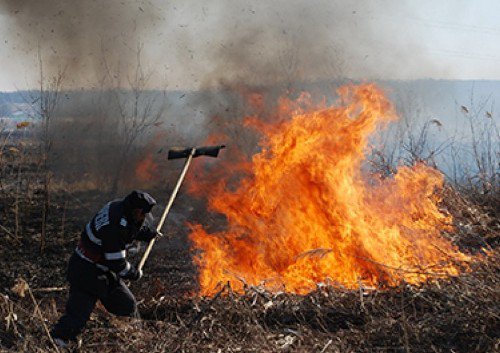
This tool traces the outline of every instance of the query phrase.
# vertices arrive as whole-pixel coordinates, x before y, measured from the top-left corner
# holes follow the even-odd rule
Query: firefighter
[[[64,314],[55,325],[51,332],[54,342],[60,346],[66,346],[70,341],[74,341],[85,325],[98,299],[110,313],[120,316],[135,316],[137,312],[137,304],[134,296],[123,280],[137,280],[141,278],[143,272],[138,270],[126,260],[127,247],[137,240],[147,242],[162,234],[143,225],[144,221],[156,202],[148,193],[134,190],[123,199],[110,202],[101,209],[84,228],[79,242],[69,261],[67,273],[67,279],[70,285],[69,296]]]

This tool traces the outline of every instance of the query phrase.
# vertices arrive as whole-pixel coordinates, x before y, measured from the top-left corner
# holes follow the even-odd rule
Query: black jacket
[[[135,224],[132,217],[129,213],[126,206],[122,200],[107,203],[92,219],[85,227],[81,235],[80,242],[75,251],[82,258],[88,261],[96,264],[96,266],[105,271],[111,271],[122,277],[127,277],[132,271],[136,271],[134,267],[126,260],[126,248],[135,240],[149,241],[156,234],[147,227],[140,224]]]

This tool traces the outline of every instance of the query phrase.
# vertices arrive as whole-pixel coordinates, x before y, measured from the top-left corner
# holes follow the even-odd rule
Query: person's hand
[[[154,239],[156,240],[162,237],[163,237],[163,233],[159,232],[161,231],[154,230],[150,230],[150,233],[148,235],[148,241],[150,241]]]
[[[143,275],[142,268],[141,270],[137,270],[135,267],[131,267],[127,274],[122,277],[124,279],[132,280],[135,281],[140,279]]]
[[[135,255],[139,252],[141,247],[139,242],[135,242],[135,240],[133,243],[126,246],[127,254],[130,255]]]
[[[142,227],[136,237],[136,239],[145,242],[149,242],[157,237],[158,232],[155,230],[153,230],[148,227]]]
[[[142,269],[139,270],[135,272],[137,272],[137,276],[135,280],[139,280],[141,277],[142,279],[143,273]]]

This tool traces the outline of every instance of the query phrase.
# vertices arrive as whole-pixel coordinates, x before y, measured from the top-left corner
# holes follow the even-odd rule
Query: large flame
[[[385,123],[398,119],[390,103],[375,85],[346,86],[339,90],[340,99],[338,106],[300,109],[286,100],[281,101],[278,111],[289,113],[289,120],[267,124],[255,119],[248,121],[263,134],[261,152],[253,157],[249,175],[241,180],[236,188],[231,191],[224,187],[215,188],[209,197],[209,204],[212,209],[226,216],[228,223],[226,231],[210,234],[199,225],[193,225],[190,237],[195,248],[201,250],[196,260],[199,266],[201,295],[213,294],[218,284],[229,282],[234,290],[242,290],[244,283],[251,285],[264,284],[270,289],[306,293],[314,289],[319,282],[327,282],[352,288],[361,285],[377,286],[395,285],[403,281],[418,283],[436,275],[453,275],[458,273],[455,262],[467,259],[440,233],[451,225],[451,217],[439,211],[439,198],[434,191],[442,187],[443,177],[438,171],[422,164],[410,168],[402,167],[392,179],[366,178],[363,168],[369,137],[380,123]]]

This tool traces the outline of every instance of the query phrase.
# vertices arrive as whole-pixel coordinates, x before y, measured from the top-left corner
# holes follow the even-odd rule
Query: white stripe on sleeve
[[[126,264],[126,267],[121,271],[119,273],[120,276],[125,276],[129,271],[131,267],[130,263],[128,261]]]
[[[90,223],[87,223],[86,228],[86,233],[90,240],[94,243],[98,245],[102,245],[102,243],[101,239],[99,239],[93,234]]]
[[[122,259],[126,257],[126,252],[127,251],[123,250],[122,251],[110,253],[104,253],[104,256],[106,260],[113,260]]]

